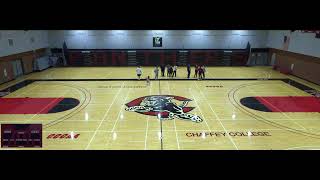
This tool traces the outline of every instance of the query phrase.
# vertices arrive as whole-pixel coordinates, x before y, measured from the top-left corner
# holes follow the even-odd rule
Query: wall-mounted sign
[[[162,37],[153,37],[153,47],[162,47]]]
[[[290,39],[290,37],[288,36],[284,36],[283,49],[284,50],[288,50]]]

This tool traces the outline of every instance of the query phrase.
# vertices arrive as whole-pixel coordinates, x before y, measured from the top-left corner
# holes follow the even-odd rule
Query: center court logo
[[[126,104],[127,108],[124,109],[127,111],[136,112],[141,114],[153,116],[158,116],[160,115],[162,119],[167,119],[171,120],[175,118],[181,119],[184,120],[189,120],[193,122],[199,123],[203,121],[200,117],[192,114],[188,113],[194,109],[194,107],[187,107],[188,102],[193,101],[190,99],[184,98],[184,97],[169,95],[154,95],[150,96],[146,96],[138,98]]]

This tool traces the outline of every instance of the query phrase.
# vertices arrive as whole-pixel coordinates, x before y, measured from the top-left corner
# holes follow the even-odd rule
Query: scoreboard
[[[4,148],[19,148],[19,147],[23,148],[27,147],[32,148],[30,147],[37,148],[41,148],[42,146],[42,124],[1,124],[1,147]]]

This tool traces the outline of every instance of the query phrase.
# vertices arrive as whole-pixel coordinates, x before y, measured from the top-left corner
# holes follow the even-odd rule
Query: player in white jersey
[[[138,66],[136,70],[136,74],[137,74],[139,81],[140,79],[142,74],[142,70],[140,66]]]

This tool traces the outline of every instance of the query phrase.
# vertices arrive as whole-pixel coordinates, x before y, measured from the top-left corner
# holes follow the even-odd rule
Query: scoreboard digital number
[[[1,124],[1,147],[4,148],[41,148],[42,146],[42,124]]]

